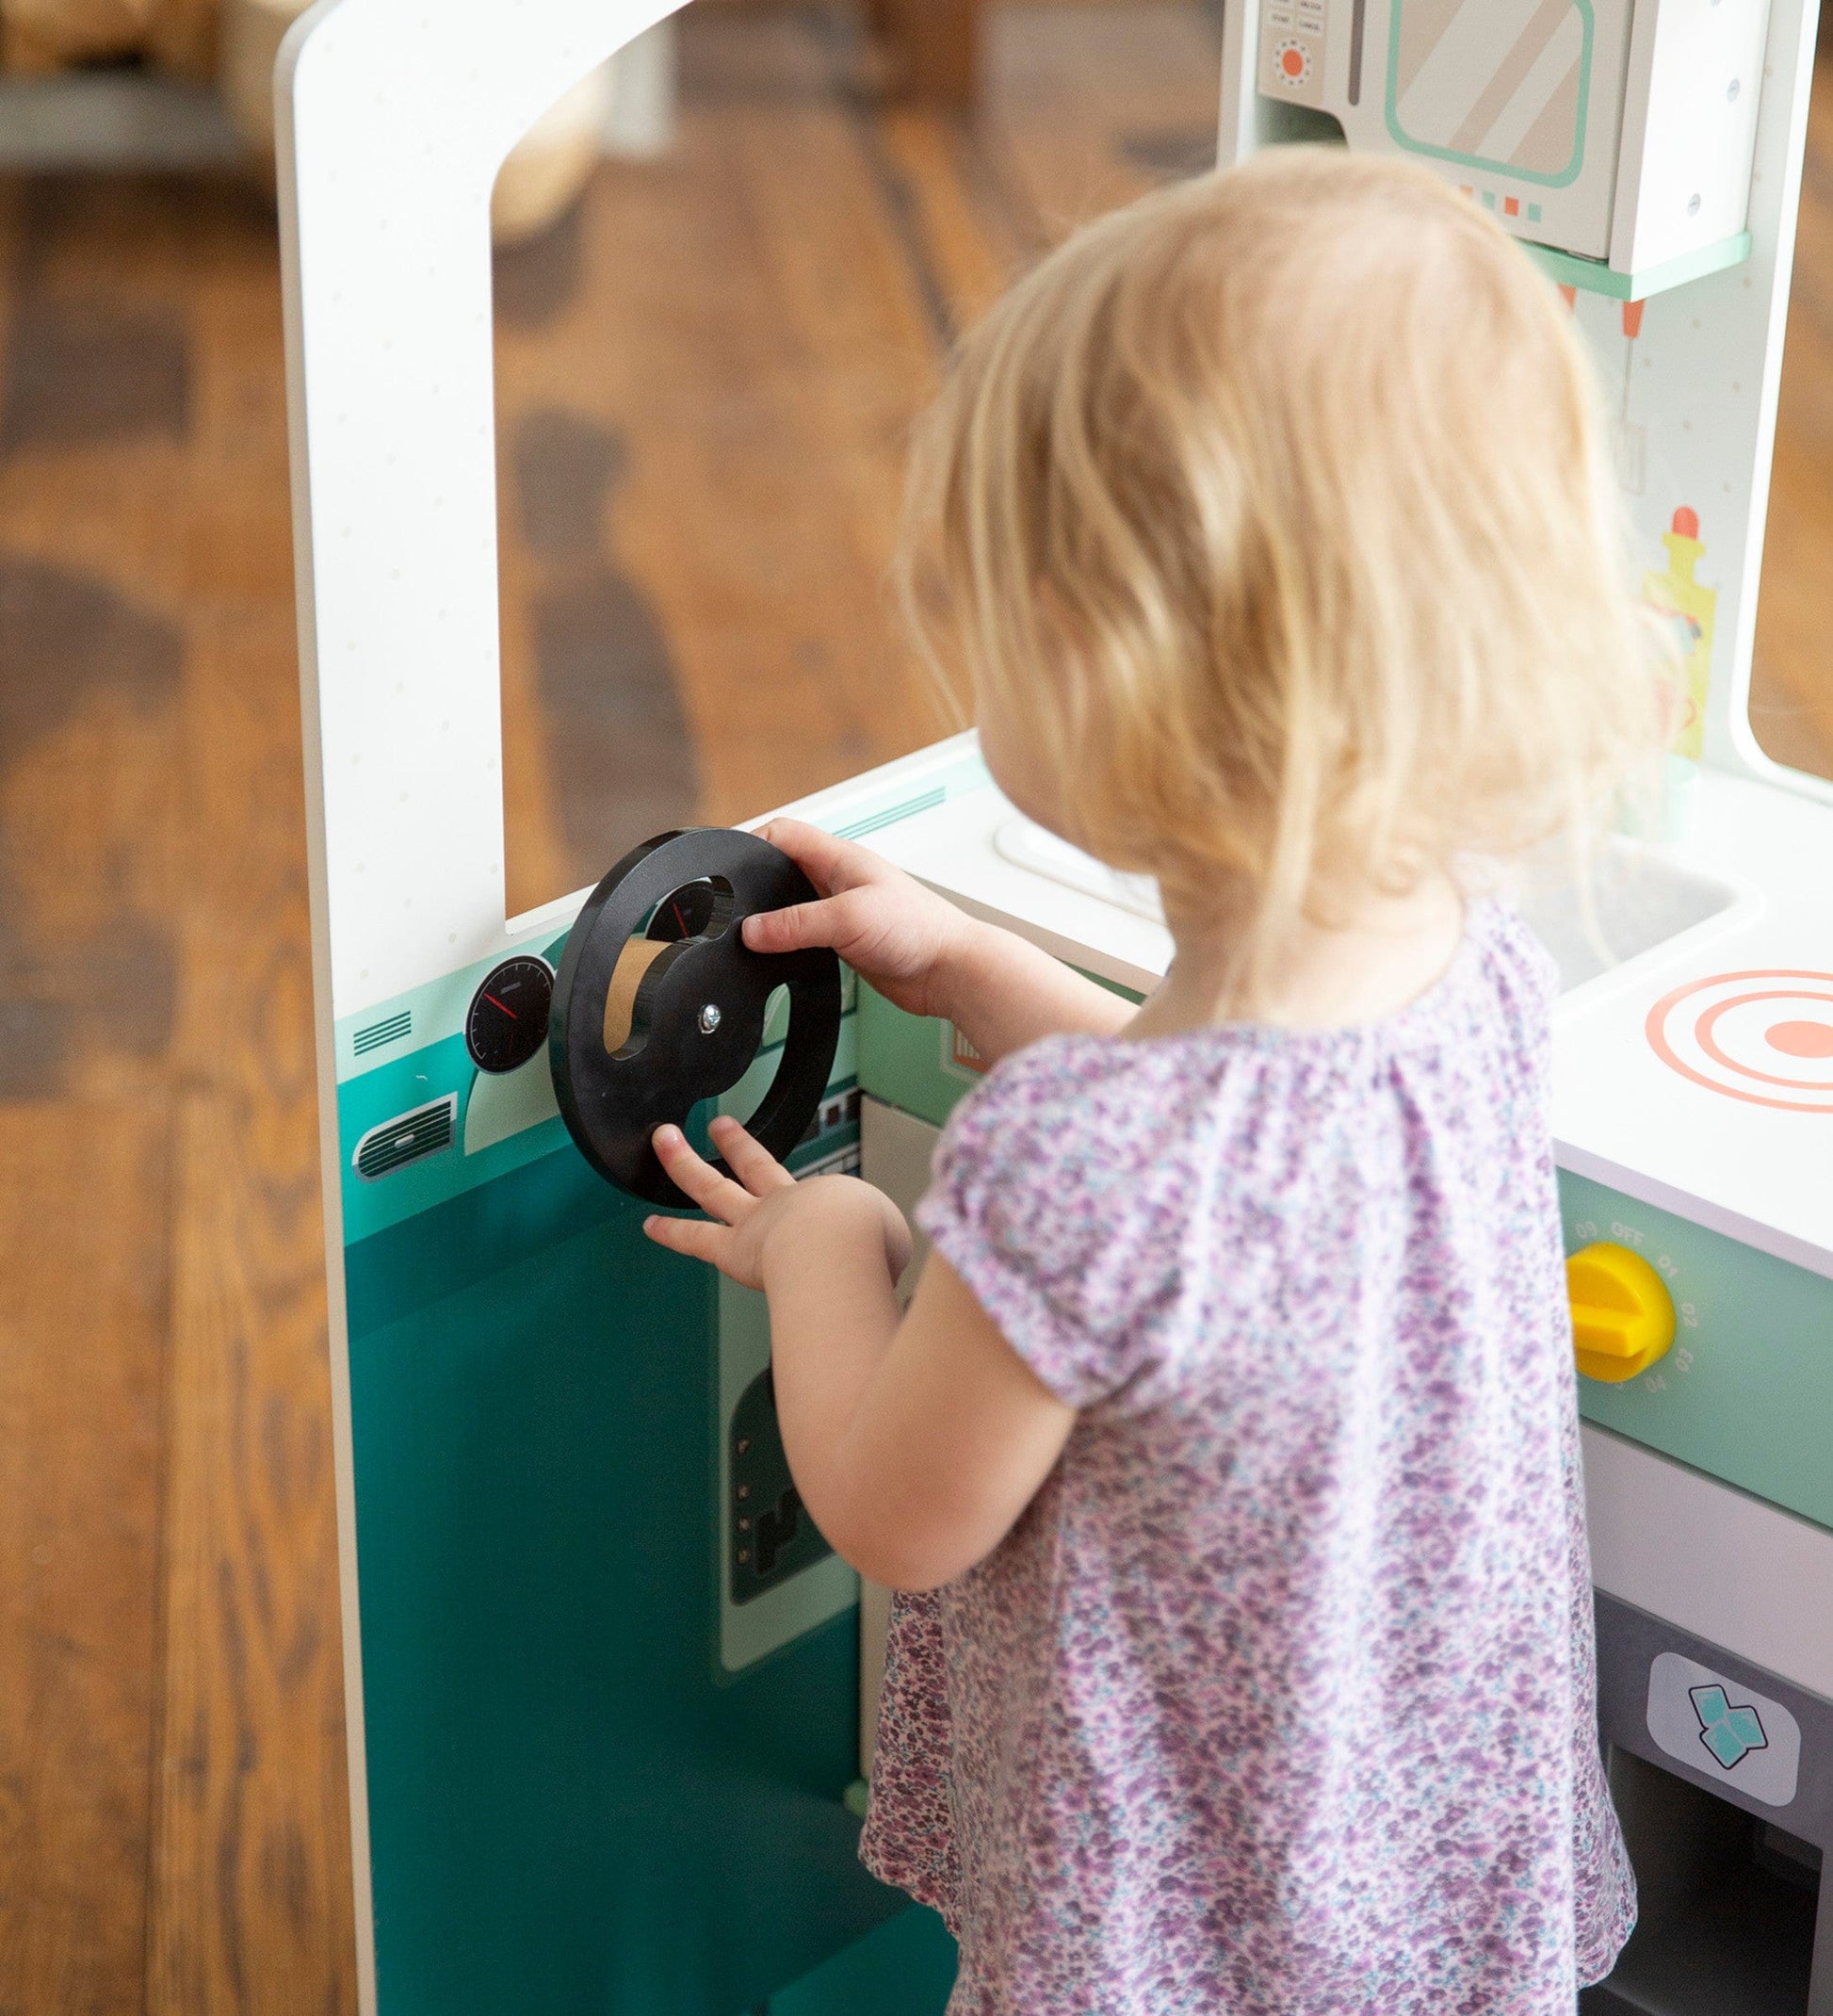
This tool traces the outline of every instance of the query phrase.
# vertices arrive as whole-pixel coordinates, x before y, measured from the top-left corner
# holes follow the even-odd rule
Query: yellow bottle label
[[[1706,549],[1699,539],[1697,515],[1684,505],[1675,512],[1671,530],[1662,536],[1670,560],[1665,572],[1646,574],[1642,584],[1645,600],[1674,626],[1680,663],[1680,690],[1677,696],[1677,727],[1671,746],[1674,753],[1698,762],[1703,756],[1703,725],[1710,677],[1717,591],[1696,581],[1695,567]]]

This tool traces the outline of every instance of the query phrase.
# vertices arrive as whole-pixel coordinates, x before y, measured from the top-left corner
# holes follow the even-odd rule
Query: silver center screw
[[[698,1027],[703,1034],[710,1035],[719,1029],[722,1018],[721,1010],[717,1005],[709,1002],[701,1008],[698,1017]]]

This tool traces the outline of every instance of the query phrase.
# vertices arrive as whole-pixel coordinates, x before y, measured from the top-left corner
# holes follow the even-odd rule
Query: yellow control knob
[[[1566,1269],[1578,1371],[1588,1377],[1612,1384],[1627,1381],[1648,1368],[1671,1347],[1676,1332],[1675,1304],[1660,1276],[1642,1257],[1618,1244],[1602,1242],[1588,1245],[1566,1259]]]

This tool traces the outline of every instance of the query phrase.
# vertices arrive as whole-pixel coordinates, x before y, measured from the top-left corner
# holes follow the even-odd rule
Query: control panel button
[[[1620,1384],[1641,1374],[1669,1350],[1676,1333],[1676,1311],[1668,1290],[1653,1267],[1638,1254],[1614,1242],[1597,1242],[1567,1257],[1566,1270],[1578,1370],[1588,1378]]]

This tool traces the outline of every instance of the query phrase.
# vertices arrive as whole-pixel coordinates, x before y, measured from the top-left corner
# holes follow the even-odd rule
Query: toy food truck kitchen
[[[913,1204],[939,1125],[982,1067],[953,1029],[904,1016],[832,967],[784,974],[787,1003],[732,954],[734,919],[777,888],[761,844],[729,833],[663,837],[582,893],[512,919],[504,907],[488,209],[495,168],[543,107],[669,8],[664,0],[323,0],[289,37],[279,73],[280,142],[362,2005],[365,2014],[585,2008],[689,2016],[939,2016],[952,1963],[939,1923],[865,1878],[852,1854],[884,1613],[802,1514],[776,1432],[763,1302],[645,1242],[646,1125],[714,1097],[763,1123],[799,1168],[852,1165]],[[1536,888],[1529,914],[1561,961],[1556,1119],[1598,1602],[1602,1732],[1643,1888],[1643,1926],[1595,2008],[1833,2016],[1833,1906],[1819,1908],[1833,1795],[1833,792],[1764,758],[1745,718],[1759,568],[1816,21],[1812,0],[1260,0],[1225,13],[1222,157],[1312,137],[1418,154],[1537,249],[1598,351],[1647,593],[1683,632],[1692,709],[1670,759],[1670,842],[1615,841],[1599,868],[1597,936],[1571,889]],[[1151,888],[1118,879],[1014,813],[965,736],[819,794],[796,808],[1116,987],[1149,990],[1170,951]]]

